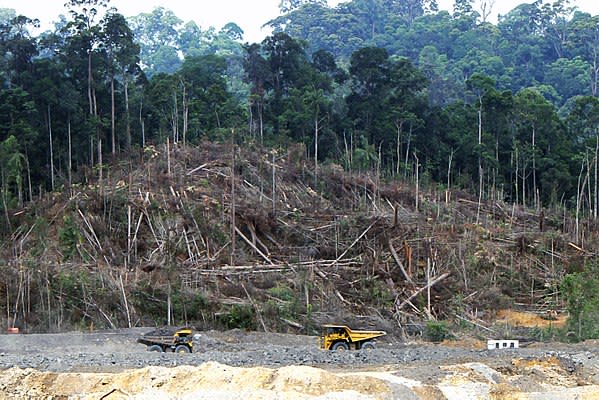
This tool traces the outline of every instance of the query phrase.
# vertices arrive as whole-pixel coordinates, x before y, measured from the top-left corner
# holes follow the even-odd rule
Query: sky
[[[110,0],[109,5],[117,8],[120,13],[127,17],[136,15],[143,12],[149,12],[156,7],[161,6],[173,11],[175,15],[185,22],[192,20],[204,31],[211,26],[219,29],[229,22],[234,22],[244,30],[244,40],[250,42],[259,42],[271,32],[260,28],[263,24],[279,15],[278,6],[280,0],[116,0]],[[44,29],[49,29],[60,14],[67,14],[64,4],[67,0],[0,0],[0,8],[10,8],[15,9],[17,13],[40,20]],[[533,2],[528,0],[495,0],[491,22],[495,22],[497,14],[504,15],[519,4]],[[581,10],[599,16],[599,0],[575,0],[571,2]],[[451,12],[453,5],[453,0],[438,0],[439,7]],[[329,0],[329,5],[334,6],[343,1],[340,0]]]

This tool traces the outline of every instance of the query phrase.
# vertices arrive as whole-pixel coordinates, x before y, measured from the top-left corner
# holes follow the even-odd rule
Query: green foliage
[[[437,321],[429,320],[426,324],[424,333],[427,339],[433,342],[440,342],[446,339],[452,338],[452,335],[446,322],[444,321]]]
[[[551,325],[543,328],[537,327],[533,328],[530,335],[534,340],[541,342],[562,341],[567,340],[566,331]]]
[[[576,340],[594,339],[599,338],[599,264],[596,262],[586,264],[583,272],[577,272],[566,275],[563,280],[561,286],[561,290],[569,313],[568,328],[571,333]]]
[[[65,215],[63,218],[63,224],[58,233],[58,238],[61,251],[63,256],[63,260],[70,260],[78,253],[77,246],[81,244],[82,236],[77,225],[75,223],[71,215]]]
[[[218,320],[228,329],[236,329],[234,328],[249,330],[256,330],[256,316],[253,308],[248,305],[234,305],[229,308],[227,312],[218,316]]]
[[[268,293],[277,300],[272,299],[267,301],[264,308],[265,315],[269,316],[271,320],[277,321],[281,318],[296,320],[301,319],[303,314],[310,314],[313,309],[306,309],[305,305],[302,301],[301,297],[301,293],[294,292],[290,287],[285,284],[280,283],[274,287],[269,289]]]
[[[268,293],[273,296],[283,301],[288,302],[294,301],[296,297],[292,290],[287,285],[279,283],[275,287],[268,289]]]

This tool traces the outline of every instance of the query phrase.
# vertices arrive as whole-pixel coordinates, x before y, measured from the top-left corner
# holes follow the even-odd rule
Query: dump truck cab
[[[341,325],[328,324],[322,326],[322,333],[320,339],[320,344],[322,349],[335,351],[356,350],[371,350],[376,348],[375,338],[386,335],[386,331],[362,330],[353,330],[347,326]]]

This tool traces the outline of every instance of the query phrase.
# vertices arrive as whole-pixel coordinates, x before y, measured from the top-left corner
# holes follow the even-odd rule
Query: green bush
[[[74,222],[72,216],[66,215],[63,219],[63,226],[59,229],[58,233],[59,245],[63,256],[63,260],[69,260],[73,258],[77,253],[77,246],[82,240],[82,236],[77,226]]]
[[[268,293],[272,296],[284,301],[290,302],[295,300],[295,296],[292,290],[287,285],[279,283],[275,287],[268,289]]]
[[[252,307],[244,305],[233,305],[226,314],[221,314],[218,318],[221,323],[228,329],[234,329],[236,328],[248,330],[256,330],[256,318],[254,310]]]
[[[569,330],[568,336],[577,340],[582,340],[599,338],[599,279],[596,277],[599,272],[599,266],[596,264],[587,264],[582,272],[577,272],[566,275],[562,281],[561,286],[562,295],[565,300],[569,316],[567,326]]]
[[[431,321],[433,320],[427,322],[425,329],[425,335],[427,339],[433,342],[440,342],[446,339],[453,338],[450,332],[446,322],[442,321]]]

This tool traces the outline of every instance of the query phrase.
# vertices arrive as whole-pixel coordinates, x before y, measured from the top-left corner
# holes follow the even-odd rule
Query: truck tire
[[[179,345],[175,348],[175,352],[178,353],[190,353],[191,351],[191,350],[188,346],[184,345]]]
[[[376,349],[376,345],[375,343],[371,341],[367,341],[361,345],[361,349],[363,350],[370,351]]]
[[[348,345],[346,342],[335,342],[331,348],[332,351],[336,351],[343,352],[349,350],[349,346]]]
[[[152,345],[147,347],[147,351],[156,352],[164,352],[164,349],[159,345]]]

